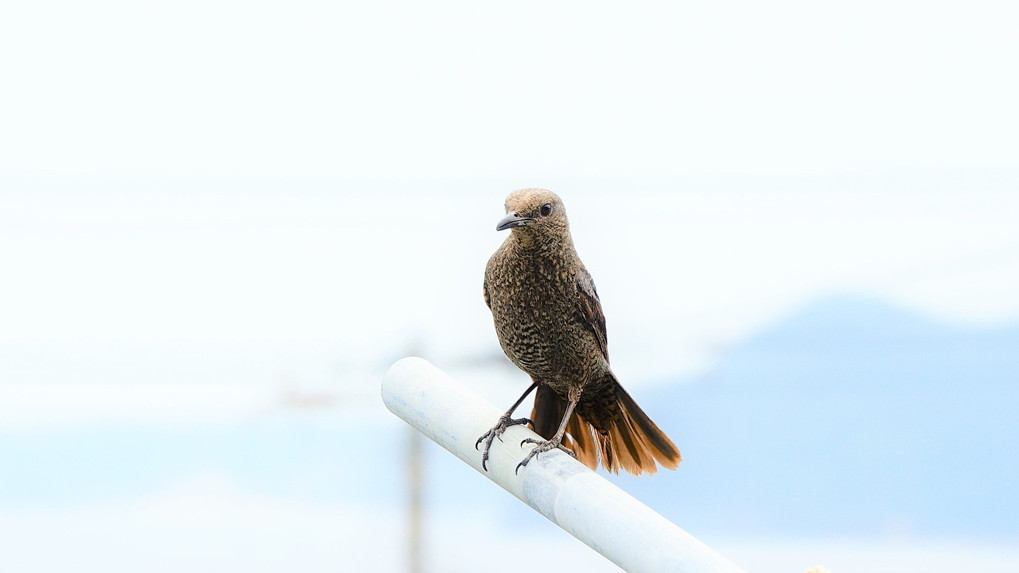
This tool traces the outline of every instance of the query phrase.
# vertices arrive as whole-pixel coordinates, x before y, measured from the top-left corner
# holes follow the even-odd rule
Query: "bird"
[[[676,445],[644,412],[620,384],[610,368],[605,319],[595,284],[575,250],[563,201],[551,190],[527,187],[511,192],[505,200],[506,216],[496,224],[496,231],[511,231],[486,264],[483,288],[484,301],[491,311],[499,343],[509,360],[531,377],[531,385],[494,426],[475,442],[478,450],[483,442],[482,467],[486,472],[491,445],[509,426],[527,424],[544,440],[527,438],[520,443],[535,445],[514,469],[517,474],[535,455],[556,449],[562,450],[595,471],[599,463],[614,474],[622,469],[633,475],[656,473],[658,466],[676,470],[682,458]],[[530,418],[512,418],[513,412],[532,391],[536,391]]]

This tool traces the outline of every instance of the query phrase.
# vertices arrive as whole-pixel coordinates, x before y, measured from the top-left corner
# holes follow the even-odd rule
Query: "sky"
[[[1019,52],[1019,9],[1014,2],[780,2],[644,3],[624,6],[600,2],[519,2],[504,6],[473,3],[215,2],[134,3],[103,1],[87,3],[45,1],[5,5],[0,23],[0,69],[6,85],[0,97],[0,173],[38,173],[405,178],[525,175],[640,175],[1016,164],[1019,153],[1019,83],[1014,72]]]
[[[566,199],[578,248],[597,282],[609,322],[616,367],[636,381],[709,367],[717,355],[786,312],[833,291],[864,292],[944,320],[976,325],[1006,323],[1018,317],[1019,107],[1015,3],[731,3],[691,4],[517,3],[510,7],[469,3],[100,3],[42,2],[4,6],[0,34],[0,261],[11,280],[0,282],[0,331],[8,380],[98,384],[75,399],[47,401],[48,392],[20,388],[5,420],[48,420],[83,411],[138,418],[165,404],[184,404],[198,416],[218,415],[206,398],[181,398],[174,384],[228,384],[212,403],[253,409],[247,386],[324,385],[340,371],[358,370],[359,381],[413,347],[449,364],[498,353],[477,287],[484,262],[504,237],[491,230],[509,189],[530,185],[550,186]],[[125,393],[117,380],[169,385],[163,396]],[[46,415],[23,406],[48,403]]]
[[[377,397],[384,367],[411,351],[467,376],[496,404],[509,403],[519,392],[519,372],[476,367],[500,356],[479,286],[484,263],[504,237],[493,230],[509,190],[534,185],[555,189],[568,205],[575,242],[598,285],[609,326],[614,367],[630,388],[711,368],[740,342],[814,300],[842,292],[866,295],[966,329],[1012,325],[1019,316],[1019,41],[1019,6],[1014,2],[713,2],[709,3],[481,2],[78,2],[44,0],[0,6],[0,440],[23,449],[34,444],[92,445],[98,455],[89,476],[134,475],[103,466],[107,442],[146,447],[144,435],[186,436],[152,467],[127,468],[150,477],[108,496],[121,482],[105,483],[78,505],[47,498],[0,510],[0,531],[20,549],[13,557],[48,570],[64,570],[77,559],[129,572],[164,552],[172,569],[244,564],[269,570],[297,554],[307,570],[334,568],[400,515],[258,490],[260,458],[223,447],[251,464],[231,474],[213,462],[197,469],[183,456],[232,427],[253,445],[303,423],[311,428],[300,444],[326,447],[318,419],[301,404],[319,404],[330,423],[364,416],[399,435]],[[709,542],[749,569],[778,572],[825,563],[838,573],[920,563],[955,571],[959,562],[1010,572],[1019,558],[1011,548],[911,540],[871,546],[798,540],[718,539]],[[456,570],[447,560],[465,515],[433,515],[432,562]],[[285,462],[308,465],[293,480],[318,483],[319,450],[302,457],[277,440]],[[545,546],[549,555],[594,556],[563,534]],[[478,531],[499,532],[499,517],[474,515]],[[399,566],[397,541],[382,548],[392,571]],[[64,450],[45,451],[58,474]],[[44,552],[55,539],[67,552]],[[8,501],[32,497],[0,490]],[[139,551],[120,551],[120,538]]]

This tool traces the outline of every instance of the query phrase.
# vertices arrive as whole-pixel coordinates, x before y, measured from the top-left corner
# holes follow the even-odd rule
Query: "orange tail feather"
[[[615,403],[609,406],[610,410],[618,410],[618,415],[611,416],[610,421],[595,420],[597,424],[603,427],[601,431],[575,409],[568,423],[565,445],[575,452],[579,461],[596,470],[600,458],[602,466],[616,474],[622,469],[633,475],[656,473],[658,464],[667,469],[676,469],[682,458],[677,447],[650,419],[613,377],[608,388]],[[566,402],[548,386],[539,384],[531,416],[535,432],[547,439],[551,438],[558,429],[566,409]]]

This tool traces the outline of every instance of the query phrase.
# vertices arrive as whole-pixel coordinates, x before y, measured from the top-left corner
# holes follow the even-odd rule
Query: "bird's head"
[[[497,225],[496,231],[512,229],[514,235],[528,242],[537,237],[540,242],[569,235],[569,226],[563,202],[556,194],[546,189],[534,188],[527,188],[514,191],[506,198],[505,206],[507,214]]]

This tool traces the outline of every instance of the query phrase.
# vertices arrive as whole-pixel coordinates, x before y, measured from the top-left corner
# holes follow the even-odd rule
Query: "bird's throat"
[[[515,249],[523,256],[539,256],[545,258],[557,259],[574,252],[572,240],[568,233],[553,236],[543,233],[535,232],[530,229],[516,228],[511,231],[511,237],[515,243]]]
[[[515,228],[510,231],[520,246],[526,249],[530,249],[536,246],[536,244],[534,233],[520,228]]]

